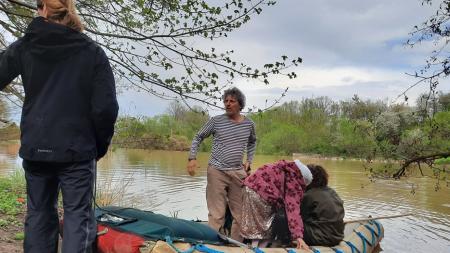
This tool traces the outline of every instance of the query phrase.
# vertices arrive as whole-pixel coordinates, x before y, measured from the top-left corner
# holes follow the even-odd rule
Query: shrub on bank
[[[16,222],[14,216],[24,211],[25,202],[26,198],[26,192],[24,174],[23,172],[16,172],[8,177],[0,177],[0,214],[2,218],[0,222],[0,226],[5,226],[12,222]]]

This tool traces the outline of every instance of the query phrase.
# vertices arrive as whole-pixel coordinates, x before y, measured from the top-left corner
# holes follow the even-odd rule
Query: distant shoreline
[[[350,161],[367,162],[367,159],[363,158],[352,157],[334,156],[329,156],[318,154],[298,153],[292,153],[292,155],[293,159],[298,158],[306,158],[321,159],[325,160],[342,161]],[[392,163],[399,162],[395,160],[379,159],[373,159],[369,162],[386,163]]]

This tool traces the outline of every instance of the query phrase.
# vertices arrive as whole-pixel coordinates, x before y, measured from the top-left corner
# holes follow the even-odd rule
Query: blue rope
[[[261,248],[256,247],[252,249],[254,250],[253,251],[256,253],[263,253],[265,252],[260,249]]]
[[[288,249],[287,252],[290,253],[296,253],[296,251],[292,249]]]
[[[355,245],[349,241],[343,241],[351,248],[352,252],[353,253],[356,251],[357,253],[361,253]]]
[[[346,253],[342,250],[337,248],[331,248],[335,251],[333,252],[340,253]]]
[[[377,226],[378,232],[379,237],[382,238],[384,236],[382,232],[380,223],[375,220],[373,220],[373,223]]]
[[[213,253],[224,253],[226,252],[216,250],[208,247],[202,244],[198,244],[196,245],[195,246],[195,250],[200,251],[198,252]]]
[[[178,253],[192,253],[196,250],[200,252],[209,253],[226,253],[224,252],[215,250],[206,246],[202,244],[198,244],[193,246],[185,251],[182,251],[177,248],[176,247],[173,243],[172,238],[171,240],[170,236],[166,236],[166,243],[170,246]],[[259,252],[262,253],[264,252]]]
[[[317,248],[312,248],[313,253],[320,253],[320,250],[316,249]]]
[[[195,250],[195,246],[193,246],[185,251],[181,251],[177,248],[176,247],[173,243],[171,238],[169,237],[171,236],[166,236],[165,239],[166,239],[166,243],[170,246],[178,253],[193,253]]]
[[[355,233],[360,237],[360,238],[362,242],[363,246],[363,253],[366,253],[366,242],[369,243],[367,239],[362,233],[358,232]]]
[[[371,232],[372,238],[371,245],[372,247],[375,243],[378,236],[375,234],[375,230],[373,228],[366,224],[366,225],[363,226],[365,227]]]
[[[379,224],[376,220],[372,220],[368,222],[371,224],[375,224],[377,226],[378,234],[378,235],[380,238],[383,237],[383,233],[381,231],[381,227],[380,222]]]
[[[364,226],[369,230],[370,230],[374,233],[377,238],[378,238],[379,235],[380,234],[376,232],[373,228],[373,227],[366,224]],[[369,222],[369,224],[374,225],[374,223],[373,222]]]

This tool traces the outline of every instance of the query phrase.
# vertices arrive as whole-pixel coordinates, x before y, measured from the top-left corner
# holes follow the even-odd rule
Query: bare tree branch
[[[442,153],[441,153],[426,155],[421,156],[405,161],[401,167],[397,172],[393,174],[393,178],[398,179],[403,176],[406,170],[411,164],[416,163],[425,163],[431,161],[433,161],[440,158],[445,158],[450,156],[450,152],[444,152]]]

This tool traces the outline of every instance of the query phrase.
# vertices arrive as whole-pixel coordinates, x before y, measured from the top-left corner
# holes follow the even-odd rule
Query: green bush
[[[14,240],[24,240],[24,232],[19,232],[21,233],[16,233],[14,237]]]
[[[0,213],[8,215],[15,215],[22,211],[23,205],[24,207],[26,197],[25,192],[25,181],[24,177],[23,172],[17,172],[6,178],[0,178]]]
[[[257,153],[268,154],[290,155],[294,153],[306,153],[336,156],[367,158],[406,159],[419,155],[428,154],[450,150],[450,111],[437,111],[429,118],[417,111],[419,107],[415,108],[400,104],[389,105],[382,101],[371,102],[361,100],[358,96],[354,96],[351,100],[335,102],[326,97],[321,97],[288,102],[267,111],[255,113],[247,115],[255,122],[257,137]],[[186,150],[190,148],[191,142],[195,135],[209,118],[208,114],[191,111],[179,104],[175,103],[170,106],[168,114],[152,117],[137,118],[133,117],[122,117],[117,122],[114,142],[122,147],[157,149]],[[199,151],[210,151],[212,143],[212,137],[203,141]],[[445,109],[449,107],[440,106]]]

